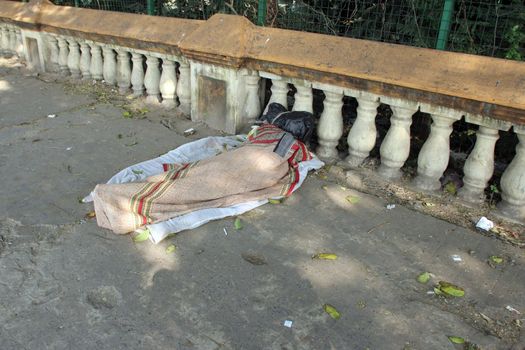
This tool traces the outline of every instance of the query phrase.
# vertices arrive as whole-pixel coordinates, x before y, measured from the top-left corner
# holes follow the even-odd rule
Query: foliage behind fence
[[[436,49],[439,32],[445,30],[446,49],[454,51],[519,60],[525,59],[525,1],[521,0],[54,0],[56,4],[117,11],[152,14],[195,19],[206,19],[218,12],[243,15],[255,23],[267,26],[403,44]],[[447,1],[451,7],[450,24],[443,27],[444,6]]]

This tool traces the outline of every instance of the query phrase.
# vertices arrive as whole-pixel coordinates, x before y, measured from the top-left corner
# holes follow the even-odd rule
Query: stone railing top
[[[22,26],[114,44],[172,54],[184,54],[187,58],[232,67],[245,67],[294,78],[305,79],[369,92],[390,97],[397,97],[452,108],[473,114],[510,121],[515,124],[525,125],[525,62],[507,60],[340,37],[255,26],[244,17],[218,14],[206,21],[190,20],[56,6],[46,0],[32,0],[29,4],[0,0],[0,19],[18,23]]]

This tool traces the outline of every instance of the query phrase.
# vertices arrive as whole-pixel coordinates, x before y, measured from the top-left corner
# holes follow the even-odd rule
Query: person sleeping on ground
[[[305,112],[289,112],[281,105],[273,103],[259,121],[261,125],[252,129],[245,142],[233,149],[202,160],[184,164],[163,164],[163,172],[146,178],[138,182],[97,185],[92,193],[98,225],[119,234],[129,233],[147,225],[166,220],[200,209],[226,207],[249,201],[290,196],[298,181],[298,163],[312,159],[312,155],[305,144],[312,134],[314,123],[311,113]]]

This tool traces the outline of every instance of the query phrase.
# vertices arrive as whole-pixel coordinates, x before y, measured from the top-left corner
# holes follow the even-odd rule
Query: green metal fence
[[[56,4],[98,9],[197,19],[206,19],[216,13],[230,13],[242,15],[259,25],[381,41],[429,48],[433,48],[520,60],[525,60],[525,0],[519,0],[54,0]]]

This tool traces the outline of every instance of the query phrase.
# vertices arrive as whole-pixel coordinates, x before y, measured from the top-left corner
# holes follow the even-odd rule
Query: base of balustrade
[[[161,95],[148,95],[145,100],[145,102],[149,104],[156,105],[160,104],[161,101],[160,96]]]
[[[402,177],[402,173],[399,168],[393,168],[388,166],[383,163],[382,163],[377,170],[378,174],[383,178],[391,180],[396,180],[401,178]]]
[[[423,191],[436,191],[440,189],[441,185],[440,181],[433,177],[431,177],[424,175],[418,174],[413,180],[412,185],[416,188]]]
[[[80,79],[82,77],[80,71],[71,71],[71,78],[74,79]]]
[[[502,200],[497,206],[500,215],[514,222],[525,224],[525,205],[517,206],[510,203],[504,200]]]
[[[167,109],[171,109],[176,107],[177,105],[175,100],[173,99],[163,99],[162,103],[161,104],[163,108]]]
[[[366,157],[356,156],[358,155],[349,154],[345,159],[345,165],[348,167],[352,169],[356,169],[357,168],[362,164]]]
[[[485,201],[486,197],[484,193],[484,189],[472,188],[465,185],[461,188],[458,193],[458,197],[462,200],[469,203],[476,204],[482,203]]]

